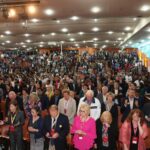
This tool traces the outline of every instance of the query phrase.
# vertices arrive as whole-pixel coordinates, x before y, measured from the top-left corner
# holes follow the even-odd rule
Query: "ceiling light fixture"
[[[32,14],[36,13],[36,9],[35,6],[31,5],[27,7],[28,12],[31,14]]]
[[[80,32],[77,34],[82,35],[84,34],[84,32]]]
[[[150,6],[148,5],[144,5],[139,9],[144,12],[145,12],[150,10]]]
[[[53,32],[53,33],[50,34],[53,36],[55,36],[57,34]]]
[[[111,31],[108,31],[108,34],[113,34],[115,32]]]
[[[8,16],[11,17],[15,17],[16,15],[16,11],[14,9],[10,9],[8,13]]]
[[[4,32],[6,33],[4,34],[10,35],[11,33],[12,32],[8,30]]]
[[[75,41],[75,39],[73,38],[68,39],[71,41]]]
[[[68,32],[68,29],[66,28],[61,29],[62,32]]]
[[[51,9],[47,9],[43,12],[47,15],[50,16],[54,14],[54,11]]]
[[[39,21],[39,20],[35,18],[30,20],[34,23],[40,22]]]
[[[131,29],[132,28],[128,26],[123,29],[126,31],[130,31]]]
[[[94,27],[93,29],[92,27],[92,31],[96,32],[100,30],[99,29],[98,27]]]
[[[70,19],[74,21],[78,20],[80,18],[77,16],[72,16]]]
[[[31,35],[27,33],[23,35],[26,37],[29,37]]]
[[[100,12],[100,8],[96,6],[91,8],[91,12],[95,13],[99,13]]]

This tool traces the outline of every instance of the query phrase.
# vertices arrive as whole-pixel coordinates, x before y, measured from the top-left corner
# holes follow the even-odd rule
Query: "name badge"
[[[137,144],[138,142],[138,137],[133,137],[132,140],[132,144]]]
[[[12,132],[16,131],[15,130],[15,127],[12,125],[9,126],[9,131]]]

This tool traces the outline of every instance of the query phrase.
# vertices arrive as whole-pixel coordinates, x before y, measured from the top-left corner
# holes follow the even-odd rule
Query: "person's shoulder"
[[[65,115],[60,113],[59,116],[58,120],[59,119],[63,121],[68,121],[68,117]]]

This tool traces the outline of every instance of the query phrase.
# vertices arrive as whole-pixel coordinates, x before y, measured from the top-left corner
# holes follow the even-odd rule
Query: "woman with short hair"
[[[75,117],[71,130],[71,133],[74,134],[73,138],[73,142],[75,149],[82,150],[89,150],[93,147],[94,141],[94,140],[96,137],[96,131],[95,120],[89,116],[90,112],[90,108],[88,104],[84,103],[86,104],[81,104],[80,108],[79,109],[79,115]]]
[[[112,116],[110,112],[108,111],[104,111],[101,116],[96,122],[96,129],[97,139],[95,140],[96,144],[95,143],[95,148],[97,148],[97,150],[116,150],[117,148],[116,149],[117,133],[116,128],[115,128],[113,123],[112,122]]]

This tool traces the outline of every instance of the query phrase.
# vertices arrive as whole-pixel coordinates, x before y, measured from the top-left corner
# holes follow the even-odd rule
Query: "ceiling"
[[[35,5],[36,10],[32,14],[28,12],[28,5],[22,6],[12,6],[2,5],[0,8],[0,45],[1,49],[18,48],[22,49],[26,49],[30,47],[45,47],[60,46],[61,43],[65,47],[84,47],[88,46],[97,47],[119,47],[124,46],[129,47],[133,43],[140,42],[144,39],[150,39],[150,1],[146,0],[74,0],[41,0],[40,3]],[[17,15],[15,17],[9,18],[4,17],[4,12],[3,14],[2,8],[15,9]],[[146,10],[141,11],[143,6],[147,8],[147,12]],[[46,15],[45,12],[47,9],[51,9],[48,11],[49,15]],[[61,30],[66,27],[67,31],[65,33]],[[10,2],[13,0],[3,0],[3,2]],[[74,17],[74,21],[70,18],[76,15],[78,18]],[[93,7],[97,7],[93,11],[91,10]],[[5,32],[9,31],[12,33],[6,34]],[[95,31],[92,31],[94,27]],[[2,0],[0,0],[1,4]]]

